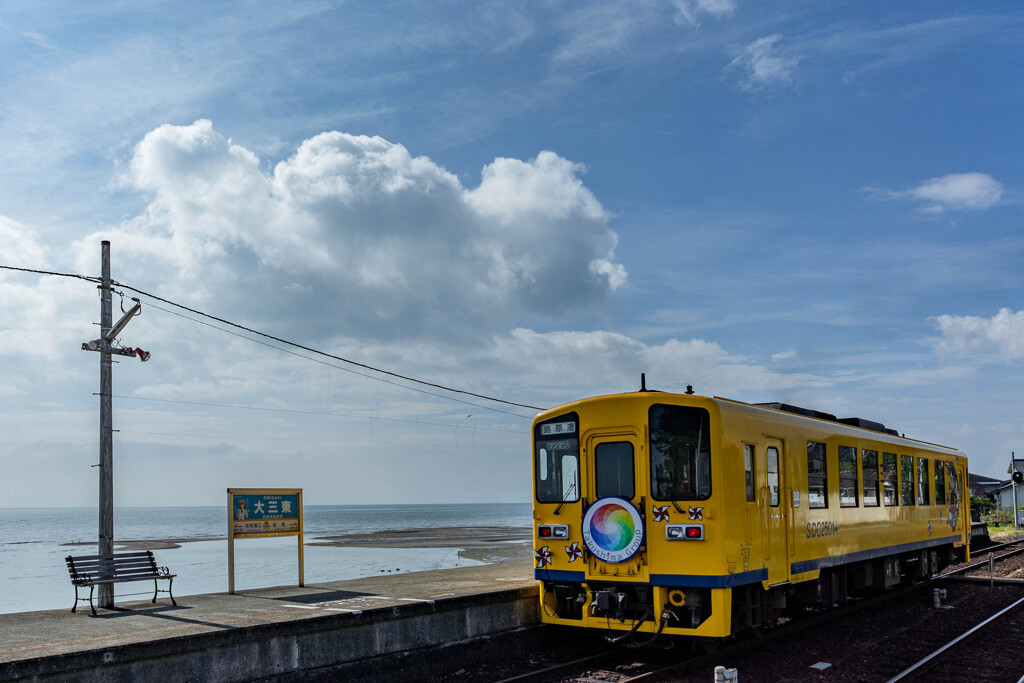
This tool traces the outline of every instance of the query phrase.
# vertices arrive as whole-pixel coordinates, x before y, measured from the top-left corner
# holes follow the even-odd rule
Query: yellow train
[[[970,530],[966,456],[956,450],[905,438],[873,421],[843,418],[784,404],[747,404],[727,399],[644,391],[585,399],[542,412],[533,422],[535,576],[539,581],[543,622],[616,631],[616,641],[638,632],[721,638],[768,622],[794,610],[816,605],[829,607],[857,594],[931,576],[950,563],[968,559]]]

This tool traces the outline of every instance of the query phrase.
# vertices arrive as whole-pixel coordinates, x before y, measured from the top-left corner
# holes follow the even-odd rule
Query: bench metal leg
[[[173,578],[162,577],[154,578],[154,595],[151,602],[155,604],[157,602],[158,592],[167,592],[172,602],[172,605],[177,606],[177,604],[174,598],[172,591]],[[158,581],[162,579],[168,580],[168,589],[165,591],[160,591]]]
[[[79,600],[78,586],[76,584],[75,589],[75,602],[72,609],[72,612],[75,613],[77,608],[77,603]]]
[[[90,585],[90,593],[89,598],[90,606],[92,610],[92,614],[95,616],[97,613],[93,601],[93,595],[95,587],[95,584]]]

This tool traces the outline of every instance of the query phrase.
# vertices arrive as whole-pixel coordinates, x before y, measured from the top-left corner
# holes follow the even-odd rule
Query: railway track
[[[1019,659],[1020,644],[1024,631],[1024,598],[1021,598],[945,644],[889,680],[888,683],[923,681],[935,683],[969,681],[1024,681],[1024,662]],[[987,656],[979,657],[976,643],[983,639]]]
[[[907,675],[902,680],[999,682],[1017,682],[1024,673],[1024,656],[1018,656],[1024,636],[1024,590],[1018,585],[990,588],[986,584],[940,581],[907,588],[832,611],[816,613],[794,622],[766,630],[761,637],[727,640],[712,654],[690,652],[685,645],[669,651],[617,650],[546,667],[541,670],[503,679],[504,683],[615,683],[668,681],[688,683],[709,683],[718,664],[738,668],[740,680],[830,681],[884,681],[895,675]],[[935,655],[929,663],[920,665],[921,674],[903,673],[961,636],[970,624],[979,624],[1016,601],[1017,607],[949,650],[949,656]],[[946,584],[950,597],[938,608],[932,602],[932,588]]]

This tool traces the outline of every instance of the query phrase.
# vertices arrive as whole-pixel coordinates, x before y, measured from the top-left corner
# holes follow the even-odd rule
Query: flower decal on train
[[[535,558],[537,562],[537,569],[540,569],[552,563],[552,557],[550,552],[548,546],[544,546],[538,550],[535,550]]]
[[[959,491],[956,478],[952,476],[949,498],[949,505],[947,523],[951,530],[956,531],[958,518],[959,500]]]
[[[653,512],[653,517],[655,522],[666,522],[670,521],[669,516],[669,506],[653,506],[652,510]]]
[[[644,533],[643,521],[640,512],[627,500],[617,497],[608,497],[599,500],[589,507],[583,519],[582,532],[584,543],[588,551],[597,558],[606,562],[617,563],[627,560],[637,553],[643,543]]]
[[[689,505],[688,510],[689,518],[690,520],[703,521],[703,507],[699,507],[695,508]]]
[[[565,550],[567,554],[569,563],[573,562],[577,559],[582,559],[583,555],[583,551],[578,542],[574,542],[569,546],[565,546]]]

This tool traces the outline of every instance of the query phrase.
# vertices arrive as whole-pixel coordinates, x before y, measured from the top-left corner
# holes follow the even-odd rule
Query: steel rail
[[[978,631],[1024,603],[1024,598],[1022,598],[1006,607],[948,643],[889,680],[885,683],[895,683],[902,680],[960,642],[970,637]]]
[[[985,560],[970,564],[948,572],[938,575],[933,578],[940,579],[955,576],[960,574],[964,574],[975,569],[982,568],[988,565],[989,561],[987,557]],[[1003,554],[992,557],[994,561],[998,561],[1006,558],[1015,556],[1024,552],[1024,546]],[[1010,543],[995,547],[1006,547],[1020,542],[1020,541]]]

